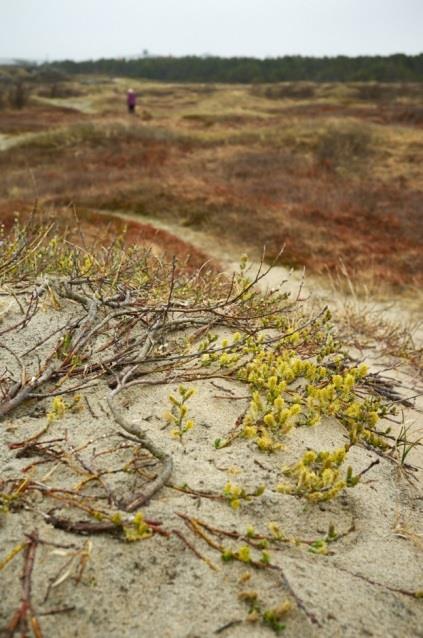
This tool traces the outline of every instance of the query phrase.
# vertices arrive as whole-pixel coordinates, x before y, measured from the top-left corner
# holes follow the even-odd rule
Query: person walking
[[[131,113],[135,113],[136,101],[136,95],[133,89],[129,88],[127,95],[127,100],[128,112]]]

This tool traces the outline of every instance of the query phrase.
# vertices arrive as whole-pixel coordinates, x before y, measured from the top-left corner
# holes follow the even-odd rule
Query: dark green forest
[[[343,56],[318,58],[314,57],[290,56],[262,59],[243,57],[234,57],[230,58],[189,56],[181,57],[142,57],[135,59],[118,58],[91,60],[78,62],[67,60],[54,63],[55,67],[72,74],[86,73],[95,73],[173,82],[267,83],[288,81],[349,82],[377,81],[384,82],[423,82],[423,53],[413,56],[398,54],[387,56],[367,56],[351,57]]]

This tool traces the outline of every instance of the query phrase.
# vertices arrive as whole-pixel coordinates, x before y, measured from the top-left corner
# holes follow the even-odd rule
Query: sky
[[[79,60],[106,57],[137,56],[146,50],[151,54],[180,56],[188,54],[205,55],[271,57],[295,54],[321,56],[326,55],[369,55],[399,53],[417,54],[423,52],[423,0],[0,0],[0,58],[23,58],[43,61],[65,59]]]

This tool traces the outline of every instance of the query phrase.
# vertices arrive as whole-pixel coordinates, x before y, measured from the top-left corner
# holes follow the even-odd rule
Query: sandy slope
[[[422,469],[412,472],[415,479],[411,484],[394,460],[381,458],[358,486],[325,505],[312,505],[275,491],[281,466],[298,458],[304,448],[331,449],[345,444],[345,432],[333,418],[312,429],[299,428],[288,436],[286,448],[272,455],[261,454],[246,439],[237,439],[230,447],[215,449],[214,441],[227,435],[249,403],[243,386],[234,381],[201,381],[189,407],[197,425],[185,435],[184,445],[172,438],[162,419],[169,387],[132,388],[121,398],[127,416],[146,427],[155,442],[170,451],[174,459],[173,486],[165,488],[143,509],[145,516],[181,533],[210,564],[199,558],[175,534],[168,538],[158,535],[132,544],[104,534],[87,539],[54,528],[42,519],[47,507],[40,497],[34,511],[20,510],[0,517],[0,561],[35,528],[43,540],[71,546],[61,550],[45,544],[38,547],[33,579],[33,600],[45,636],[206,638],[218,635],[231,638],[272,636],[271,628],[247,622],[248,605],[238,597],[242,591],[256,591],[265,608],[271,608],[287,598],[294,602],[294,609],[286,616],[286,637],[348,637],[365,636],[401,638],[423,636],[423,603],[409,594],[423,588],[422,557]],[[56,440],[57,458],[45,459],[37,453],[20,456],[9,446],[40,431],[46,425],[51,399],[22,406],[0,425],[1,480],[29,477],[55,488],[71,489],[88,475],[83,464],[102,470],[120,466],[129,461],[137,444],[125,449],[105,400],[110,390],[103,381],[98,387],[83,391],[89,403],[78,413],[67,412],[63,418],[53,422],[41,440]],[[340,538],[329,546],[329,556],[312,553],[308,544],[293,541],[269,548],[273,570],[258,569],[239,562],[222,563],[220,554],[189,529],[180,514],[205,522],[210,526],[244,533],[252,525],[258,534],[269,535],[268,523],[276,522],[288,538],[308,541],[323,538],[332,523]],[[46,307],[28,327],[17,333],[7,345],[20,353],[75,311],[75,304],[68,302],[60,314]],[[6,625],[19,603],[22,554],[0,571],[0,625]],[[252,490],[265,483],[267,490],[235,510],[224,500],[198,495],[194,491],[221,495],[227,480]],[[107,474],[106,487],[124,497],[133,493],[140,480],[128,473]],[[361,472],[378,456],[365,447],[354,447],[350,459],[354,472]],[[20,308],[12,297],[1,296],[2,328],[17,320]],[[91,552],[80,583],[74,580],[83,550]],[[407,459],[414,465],[423,468],[422,448],[415,448]],[[408,408],[404,417],[418,430],[421,413]],[[3,349],[1,366],[16,371],[17,362]],[[224,545],[238,549],[243,541],[225,538]],[[391,364],[369,351],[375,365]],[[277,269],[272,276],[271,285],[287,273]],[[407,378],[410,372],[405,365],[394,374]],[[41,613],[69,607],[69,611],[45,616]],[[191,494],[174,489],[188,484]],[[259,560],[262,552],[256,550],[253,557]],[[294,275],[292,288],[299,287]],[[170,392],[178,387],[170,383]],[[145,469],[154,473],[154,465]]]

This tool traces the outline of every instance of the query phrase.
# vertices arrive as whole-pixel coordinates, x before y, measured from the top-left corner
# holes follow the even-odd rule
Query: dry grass
[[[423,324],[421,318],[421,309],[423,305],[423,296],[421,291],[414,290],[412,296],[402,298],[408,311],[404,313],[399,312],[398,304],[392,298],[391,291],[369,268],[367,280],[352,276],[345,263],[341,261],[337,270],[333,273],[328,273],[328,277],[341,338],[351,346],[362,352],[375,352],[378,360],[382,357],[385,362],[390,361],[397,367],[399,361],[406,362],[411,369],[411,375],[416,381],[423,376]]]
[[[361,349],[377,347],[379,352],[383,355],[405,360],[421,375],[423,371],[423,348],[417,345],[414,335],[418,328],[417,326],[405,326],[393,321],[380,317],[380,308],[366,307],[352,303],[347,303],[340,318],[346,335],[352,344]]]

